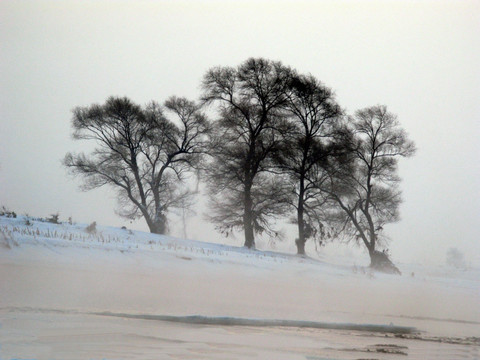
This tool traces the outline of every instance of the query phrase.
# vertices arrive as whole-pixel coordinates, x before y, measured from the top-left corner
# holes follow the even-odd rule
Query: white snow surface
[[[258,328],[233,326],[180,324],[134,318],[108,317],[97,315],[103,312],[136,315],[150,315],[228,317],[248,319],[272,319],[363,324],[390,324],[416,327],[421,333],[436,339],[480,337],[480,270],[475,268],[426,267],[418,264],[398,264],[403,274],[399,276],[371,272],[368,268],[350,265],[357,262],[349,258],[304,258],[291,254],[255,250],[100,226],[95,234],[86,233],[86,224],[54,224],[33,220],[20,216],[16,218],[0,217],[0,359],[204,359],[355,359],[371,357],[365,352],[383,339],[350,331],[283,328]],[[405,347],[409,358],[454,358],[459,354],[466,354],[465,358],[478,359],[478,345],[446,344],[442,342],[399,339],[389,337],[387,343]],[[372,358],[389,359],[396,356],[379,351]]]

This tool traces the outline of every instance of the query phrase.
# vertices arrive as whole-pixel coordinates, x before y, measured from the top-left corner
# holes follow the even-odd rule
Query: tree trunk
[[[167,222],[166,217],[162,214],[156,216],[156,219],[151,219],[146,217],[147,223],[149,227],[150,232],[154,234],[159,234],[163,235],[166,233],[167,227]]]
[[[249,218],[251,219],[251,216],[248,217],[246,213],[244,217],[245,237],[245,241],[244,246],[250,249],[255,249],[255,244],[253,227],[251,221]]]
[[[297,255],[305,256],[303,255],[307,254],[305,252],[305,245],[306,241],[304,239],[302,242],[300,238],[299,238],[295,241],[297,248]]]
[[[375,250],[369,247],[367,247],[369,254],[369,255],[371,262],[370,266],[373,266],[376,260],[375,259]]]
[[[306,241],[305,234],[304,209],[304,195],[303,182],[301,179],[299,195],[297,211],[298,233],[298,237],[295,242],[297,247],[297,255],[305,255],[305,245]]]
[[[369,252],[371,261],[370,268],[387,273],[401,275],[400,271],[392,262],[389,258],[387,253],[374,250]]]
[[[369,252],[370,258],[372,258],[372,254],[374,253],[375,248],[375,244],[372,245],[369,241],[365,233],[359,223],[358,223],[354,214],[348,207],[346,207],[338,196],[334,196],[335,199],[342,209],[345,211],[357,230],[359,235]]]
[[[244,246],[250,249],[254,249],[255,247],[254,233],[253,224],[253,212],[252,208],[253,206],[252,202],[250,189],[245,189],[244,206],[244,214],[243,219],[245,235],[245,241]]]

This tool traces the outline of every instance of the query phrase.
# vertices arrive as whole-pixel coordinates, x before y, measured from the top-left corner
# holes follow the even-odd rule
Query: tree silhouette
[[[408,157],[413,155],[415,151],[414,143],[409,140],[405,131],[401,128],[396,116],[389,112],[385,106],[374,106],[357,111],[354,117],[351,117],[349,123],[354,137],[351,146],[352,165],[341,168],[331,179],[329,194],[339,207],[346,227],[350,226],[351,234],[363,243],[369,252],[372,267],[381,269],[390,266],[393,270],[386,254],[377,251],[377,245],[382,236],[383,227],[389,223],[398,221],[399,217],[398,209],[401,202],[401,193],[398,186],[400,180],[397,174],[398,157]]]
[[[213,68],[206,73],[203,80],[203,100],[208,103],[214,102],[219,105],[219,118],[214,124],[214,129],[210,151],[213,161],[208,174],[212,213],[210,217],[217,225],[218,229],[227,233],[236,228],[245,230],[245,247],[255,248],[254,234],[272,230],[269,223],[270,219],[286,210],[284,182],[268,173],[271,167],[270,154],[276,150],[280,140],[279,131],[286,122],[281,106],[286,102],[285,92],[288,85],[290,69],[278,62],[251,58],[236,68],[224,67]]]
[[[154,102],[142,108],[127,98],[110,97],[103,105],[93,105],[85,107],[78,107],[73,110],[73,138],[79,140],[93,140],[97,146],[90,155],[66,153],[63,163],[73,175],[81,175],[84,179],[83,189],[88,190],[107,185],[113,186],[118,192],[120,208],[119,214],[130,219],[144,217],[151,232],[162,234],[167,231],[167,214],[170,208],[178,207],[185,203],[185,198],[191,196],[191,192],[180,186],[190,171],[200,164],[206,144],[206,135],[209,128],[208,123],[197,104],[184,98],[171,97],[165,102],[163,107]],[[164,114],[164,110],[175,116],[175,121],[169,120]]]

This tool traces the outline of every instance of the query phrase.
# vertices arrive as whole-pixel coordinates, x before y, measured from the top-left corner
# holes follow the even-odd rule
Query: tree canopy
[[[186,184],[186,178],[204,173],[210,205],[208,217],[221,232],[228,234],[235,230],[244,231],[246,248],[255,248],[255,235],[265,233],[276,236],[273,220],[294,216],[298,229],[298,236],[295,241],[298,254],[304,255],[306,240],[313,238],[320,242],[340,234],[363,244],[371,257],[371,265],[378,268],[384,265],[389,258],[376,249],[385,237],[383,230],[385,225],[398,220],[401,197],[397,164],[399,158],[413,156],[416,147],[401,127],[396,116],[380,105],[363,108],[350,117],[341,109],[332,90],[312,75],[305,75],[279,62],[261,58],[250,58],[236,67],[213,67],[203,76],[201,103],[172,96],[161,105],[154,101],[144,106],[137,105],[127,98],[111,97],[104,103],[74,108],[72,124],[74,140],[93,140],[96,148],[89,154],[67,153],[63,162],[72,174],[82,175],[84,181],[83,188],[87,190],[109,185],[118,190],[119,214],[130,219],[144,217],[152,233],[166,233],[168,224],[167,216],[171,209],[189,207],[193,202],[193,193]],[[212,120],[208,120],[203,111],[206,106],[213,106]]]
[[[331,197],[340,209],[340,216],[350,234],[362,242],[367,249],[372,260],[372,265],[376,266],[375,259],[377,243],[382,240],[384,226],[399,219],[399,206],[401,202],[401,193],[398,187],[399,179],[397,172],[398,157],[411,157],[415,151],[414,143],[408,137],[405,131],[401,128],[396,116],[388,111],[386,106],[374,106],[357,111],[353,117],[349,117],[349,126],[353,136],[350,146],[351,164],[332,174],[329,192]]]
[[[210,217],[223,232],[238,228],[245,231],[245,246],[251,248],[255,247],[254,232],[260,233],[271,230],[269,223],[270,218],[283,212],[285,208],[283,182],[268,174],[270,167],[270,154],[276,150],[280,143],[279,131],[285,124],[282,107],[287,100],[285,94],[289,81],[290,69],[279,62],[253,58],[247,60],[236,68],[224,67],[213,68],[206,73],[203,80],[203,100],[207,103],[218,103],[219,117],[214,123],[211,152],[213,162],[208,175],[210,190],[212,215]]]
[[[83,188],[87,190],[111,184],[119,193],[119,214],[130,219],[144,217],[152,233],[165,233],[167,226],[167,214],[170,208],[178,207],[192,193],[181,186],[186,174],[199,165],[205,148],[209,127],[206,117],[200,112],[200,106],[184,98],[170,97],[162,106],[154,101],[144,107],[135,104],[128,98],[111,97],[102,105],[95,105],[74,108],[72,122],[74,139],[95,141],[96,146],[93,152],[87,155],[83,153],[78,154],[68,153],[62,161],[72,174],[79,174],[85,179]],[[164,115],[165,111],[175,116],[175,122]]]

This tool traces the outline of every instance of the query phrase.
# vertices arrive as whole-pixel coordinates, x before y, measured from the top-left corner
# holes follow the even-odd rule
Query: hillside
[[[0,354],[0,358],[72,359],[81,358],[160,358],[192,358],[191,348],[197,348],[195,358],[263,358],[284,356],[288,359],[330,355],[334,347],[344,360],[361,358],[357,352],[344,350],[351,347],[366,350],[380,341],[370,336],[388,337],[388,345],[407,346],[406,353],[413,358],[426,349],[441,350],[454,338],[451,351],[478,351],[478,339],[470,337],[480,335],[480,277],[477,269],[459,270],[402,265],[403,276],[374,273],[365,268],[339,265],[338,258],[334,263],[291,255],[175,238],[97,225],[95,232],[88,233],[86,224],[53,224],[20,216],[16,218],[0,217]],[[426,343],[394,336],[394,328],[417,328],[410,335],[432,340]],[[384,359],[382,349],[375,351],[377,359]],[[386,331],[367,326],[388,326]]]

